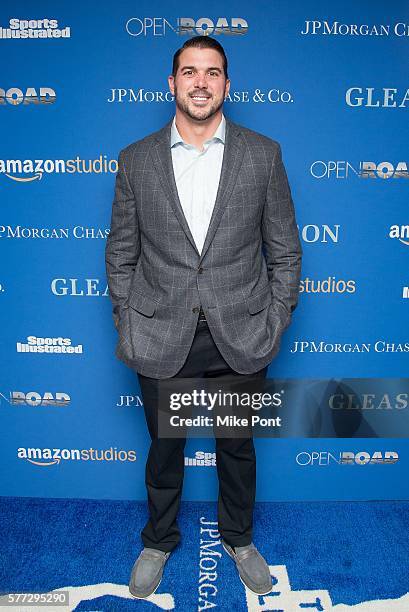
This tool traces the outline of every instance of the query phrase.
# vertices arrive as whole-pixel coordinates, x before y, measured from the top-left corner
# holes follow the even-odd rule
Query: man
[[[278,142],[229,121],[221,111],[230,87],[224,50],[215,39],[202,35],[189,39],[175,54],[169,84],[176,103],[176,115],[164,128],[125,148],[120,154],[110,232],[106,248],[106,266],[115,323],[120,335],[115,355],[138,373],[149,432],[152,440],[146,467],[149,520],[142,532],[143,550],[133,566],[129,588],[134,597],[147,598],[159,585],[166,561],[181,538],[176,520],[182,491],[185,437],[170,439],[158,437],[158,382],[164,378],[228,378],[265,377],[269,363],[278,351],[282,333],[289,324],[298,299],[301,251],[291,196]],[[252,439],[216,438],[216,452],[219,483],[218,517],[223,546],[235,562],[241,579],[254,593],[267,594],[272,588],[268,566],[252,542],[252,525],[255,494],[255,453]]]

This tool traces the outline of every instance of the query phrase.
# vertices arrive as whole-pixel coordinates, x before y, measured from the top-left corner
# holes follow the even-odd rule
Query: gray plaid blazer
[[[269,364],[278,351],[283,330],[287,327],[298,300],[301,260],[301,249],[290,190],[282,160],[280,145],[272,139],[234,123],[226,118],[226,138],[220,179],[215,205],[202,252],[198,252],[179,200],[173,169],[170,145],[171,120],[160,130],[128,146],[120,152],[110,230],[105,253],[106,269],[114,320],[119,336],[115,352],[117,357],[137,372],[158,379],[172,377],[182,368],[191,347],[198,319],[199,306],[203,308],[213,338],[224,359],[235,371],[245,374],[254,373]]]

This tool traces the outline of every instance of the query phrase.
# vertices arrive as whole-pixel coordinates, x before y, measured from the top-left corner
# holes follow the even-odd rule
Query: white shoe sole
[[[262,596],[270,594],[273,590],[273,586],[267,591],[263,593],[258,593],[260,592],[255,591],[249,586],[245,583],[241,576],[239,572],[238,571],[239,578],[243,585],[253,593],[257,595]],[[222,546],[226,552],[234,562],[236,561],[235,560],[233,556],[225,546],[222,540]],[[237,569],[237,567],[236,563],[235,563],[236,567]]]

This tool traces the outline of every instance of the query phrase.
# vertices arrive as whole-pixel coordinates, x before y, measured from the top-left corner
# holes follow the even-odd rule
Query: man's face
[[[193,120],[203,121],[214,115],[222,106],[225,98],[228,94],[231,82],[224,76],[222,56],[215,49],[186,48],[179,56],[179,66],[175,79],[172,75],[168,77],[170,91],[175,97],[176,106]]]

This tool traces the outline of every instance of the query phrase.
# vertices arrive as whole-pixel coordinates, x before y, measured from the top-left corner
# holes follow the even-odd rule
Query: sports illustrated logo
[[[44,392],[43,394],[33,391],[27,393],[20,391],[11,391],[8,398],[4,394],[0,393],[0,405],[1,403],[1,397],[11,405],[36,407],[43,406],[55,406],[64,407],[69,405],[71,401],[70,395],[60,392],[53,393],[49,392]]]
[[[120,401],[116,403],[116,406],[121,407],[131,407],[135,406],[139,407],[143,407],[143,401],[141,396],[137,395],[121,395],[120,397]]]
[[[194,457],[185,456],[184,462],[185,466],[190,467],[216,467],[216,453],[214,452],[196,451]]]
[[[351,107],[389,108],[406,108],[409,104],[409,89],[407,89],[403,92],[398,92],[398,89],[394,88],[384,88],[377,90],[371,87],[367,88],[353,87],[346,90],[345,100],[347,105]]]
[[[360,161],[354,165],[347,160],[337,161],[333,161],[315,160],[310,167],[310,172],[313,177],[317,179],[348,179],[351,175],[360,179],[388,179],[409,178],[409,174],[406,161],[400,161],[395,164],[388,161],[377,162],[369,161]]]
[[[76,239],[106,239],[109,234],[109,228],[99,228],[80,226],[75,226],[72,228],[63,228],[27,227],[23,227],[19,225],[13,226],[0,226],[0,238],[17,239],[56,239],[56,240],[73,238]]]
[[[343,280],[341,279],[337,280],[333,275],[323,280],[313,280],[308,277],[300,281],[300,293],[319,293],[332,294],[355,293],[356,289],[356,285],[354,280]]]
[[[107,449],[99,450],[91,448],[87,449],[32,448],[21,447],[17,449],[17,458],[26,460],[34,465],[45,466],[58,465],[62,460],[67,461],[118,461],[123,462],[128,461],[132,462],[136,461],[136,450],[131,450],[127,451],[123,450],[118,451],[116,447]]]
[[[391,225],[389,232],[389,238],[394,239],[398,239],[402,244],[409,245],[409,225]]]
[[[397,23],[392,26],[389,24],[347,24],[336,21],[331,22],[314,20],[306,20],[304,28],[300,33],[303,35],[318,35],[351,36],[387,36],[391,35],[402,36],[409,36],[409,25],[401,22]]]
[[[107,99],[107,103],[121,103],[125,102],[132,103],[159,103],[174,102],[174,97],[169,91],[161,90],[147,90],[143,88],[136,89],[130,88],[111,88],[109,97]],[[248,90],[230,91],[224,102],[233,104],[238,103],[281,103],[285,104],[294,102],[293,96],[290,92],[276,88],[264,90],[257,88],[251,91]]]
[[[81,280],[77,278],[66,279],[64,278],[56,278],[51,281],[51,291],[54,295],[61,296],[90,297],[109,297],[109,289],[105,280],[104,282],[104,286],[100,287],[101,279],[85,279]]]
[[[41,180],[44,174],[74,174],[72,173],[86,174],[117,173],[118,169],[118,163],[116,159],[108,159],[106,155],[101,155],[96,159],[82,159],[78,156],[74,159],[65,160],[61,159],[27,159],[23,160],[15,159],[0,159],[0,173],[12,180],[18,182],[29,182],[37,180]]]
[[[16,345],[16,351],[22,353],[35,353],[58,354],[83,354],[83,344],[72,345],[72,341],[70,338],[54,337],[45,337],[27,336],[27,343],[17,342]]]
[[[328,466],[334,463],[340,465],[359,465],[392,464],[397,463],[399,456],[397,452],[393,451],[387,451],[383,453],[382,451],[376,451],[371,454],[367,452],[363,451],[356,453],[348,451],[341,451],[337,455],[327,451],[313,452],[304,451],[297,454],[296,459],[297,464],[301,466]]]
[[[389,343],[383,340],[379,340],[374,343],[331,343],[323,341],[312,341],[295,341],[289,352],[294,353],[298,352],[302,353],[306,352],[313,353],[368,353],[372,352],[381,353],[404,353],[409,352],[409,342],[401,343]]]
[[[201,17],[196,20],[190,17],[180,17],[176,18],[176,22],[172,24],[165,17],[132,17],[126,23],[125,27],[126,31],[129,35],[134,37],[143,36],[158,36],[163,37],[170,31],[179,36],[188,35],[216,36],[221,34],[232,35],[243,35],[247,33],[248,29],[248,24],[245,19],[237,17],[233,17],[229,19],[225,17],[220,17],[214,20],[207,17]]]
[[[0,39],[15,39],[38,38],[42,39],[59,38],[71,38],[71,30],[68,26],[62,29],[58,28],[58,20],[54,19],[24,20],[13,18],[9,20],[9,27],[0,27]]]
[[[391,395],[387,393],[380,395],[366,393],[357,395],[355,394],[343,394],[334,394],[329,397],[328,404],[331,410],[378,410],[402,410],[407,408],[409,395],[408,393],[402,393],[395,395]]]
[[[56,100],[56,93],[52,88],[46,87],[41,87],[38,91],[34,88],[26,88],[24,91],[16,87],[12,87],[7,90],[0,88],[0,105],[6,105],[6,103],[10,105],[16,106],[21,104],[25,105],[32,104],[53,104]]]

